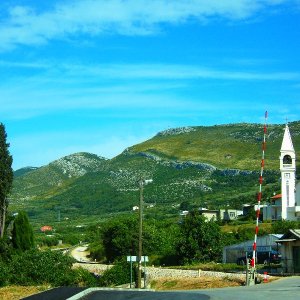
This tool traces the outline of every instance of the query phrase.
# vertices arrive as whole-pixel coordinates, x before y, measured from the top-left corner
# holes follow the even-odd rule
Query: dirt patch
[[[183,290],[200,289],[219,288],[228,287],[232,287],[244,285],[244,281],[237,279],[224,278],[208,277],[202,277],[198,278],[184,278],[180,279],[168,278],[161,278],[151,281],[151,288],[158,290]]]
[[[46,290],[50,287],[46,286],[6,286],[8,287],[4,287],[0,288],[0,299],[11,300],[15,300],[20,299]]]

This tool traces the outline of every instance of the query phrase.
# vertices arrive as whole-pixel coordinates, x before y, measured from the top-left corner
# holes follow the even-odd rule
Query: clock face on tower
[[[290,173],[285,173],[285,178],[289,179],[290,177]]]

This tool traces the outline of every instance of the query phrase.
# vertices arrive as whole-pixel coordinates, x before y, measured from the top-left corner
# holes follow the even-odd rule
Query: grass
[[[206,277],[194,278],[182,278],[178,279],[170,278],[162,278],[151,281],[151,288],[154,288],[156,290],[181,290],[204,289],[229,287],[241,286],[244,285],[244,281],[239,279],[223,278],[210,277],[204,276]]]
[[[226,232],[228,233],[237,231],[239,227],[253,229],[253,233],[256,225],[255,222],[257,221],[248,221],[245,223],[238,224],[238,222],[229,223],[222,226],[221,227],[222,232]],[[272,223],[268,222],[264,222],[259,224],[259,230],[263,230],[269,232],[271,231]]]
[[[49,289],[49,286],[8,286],[0,288],[0,299],[11,300],[15,300],[24,298],[29,296],[46,290]]]
[[[243,266],[238,265],[234,263],[219,263],[209,262],[207,263],[199,263],[190,265],[182,266],[177,266],[171,267],[175,269],[192,270],[212,271],[219,272],[228,272],[241,271],[245,269],[245,267]]]

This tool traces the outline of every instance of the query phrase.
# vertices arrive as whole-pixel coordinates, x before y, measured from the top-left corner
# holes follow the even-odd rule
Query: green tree
[[[102,262],[106,261],[113,262],[117,259],[129,255],[137,255],[138,249],[138,220],[136,215],[134,216],[119,217],[99,226],[99,225],[91,227],[94,231],[89,233],[88,239],[90,242],[89,250],[92,258]],[[154,260],[152,263],[158,264],[162,264],[168,261],[176,255],[175,247],[177,240],[179,229],[178,225],[171,222],[155,220],[151,219],[152,220],[144,220],[143,225],[143,255],[152,256]]]
[[[203,262],[208,261],[216,261],[220,260],[222,251],[222,236],[219,225],[213,221],[208,221],[204,216],[200,215],[198,211],[195,210],[188,214],[181,224],[180,229],[180,238],[177,245],[177,253],[180,259],[181,263]]]
[[[7,210],[8,202],[7,197],[11,189],[13,180],[12,157],[9,152],[9,143],[6,142],[7,136],[5,129],[5,126],[0,122],[0,237],[2,238],[4,234],[5,228],[5,218]]]
[[[138,219],[134,217],[124,217],[115,219],[105,225],[102,232],[102,241],[106,258],[108,262],[113,262],[117,258],[128,255],[137,255],[138,243]]]
[[[34,247],[34,241],[33,230],[29,222],[26,212],[22,211],[20,211],[16,217],[13,225],[12,236],[12,242],[13,246],[15,249],[23,251],[28,250]]]

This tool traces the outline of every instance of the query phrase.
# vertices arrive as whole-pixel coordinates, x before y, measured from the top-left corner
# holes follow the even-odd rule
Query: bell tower
[[[281,153],[280,158],[281,183],[282,203],[282,207],[281,218],[284,220],[295,220],[295,207],[296,206],[295,199],[295,195],[296,185],[295,181],[296,177],[296,157],[289,129],[288,124],[286,124],[284,135],[280,152]]]

